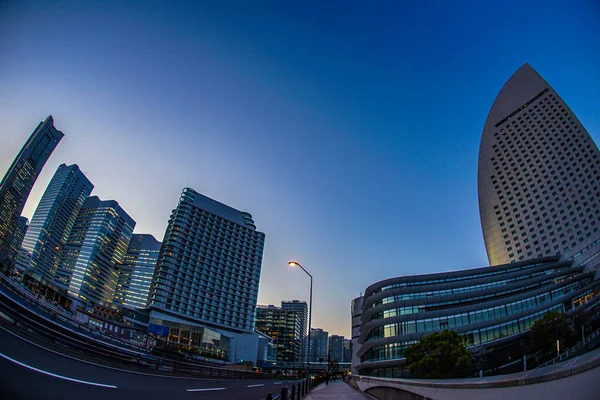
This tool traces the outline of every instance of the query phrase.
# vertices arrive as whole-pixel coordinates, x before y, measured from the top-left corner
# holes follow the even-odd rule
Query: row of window
[[[372,307],[406,300],[444,296],[469,291],[474,291],[499,286],[503,286],[507,284],[507,282],[502,281],[499,283],[495,282],[471,286],[467,289],[463,288],[453,289],[445,289],[434,291],[410,293],[404,293],[384,298],[373,303]],[[494,297],[489,295],[485,295],[469,299],[468,300]],[[558,267],[555,272],[560,272],[560,270],[568,270],[568,267]],[[449,301],[447,304],[456,304],[460,301]],[[553,280],[546,280],[542,283],[553,283]],[[541,271],[537,276],[545,275],[545,271]],[[436,305],[446,304],[443,301],[442,303],[436,303]],[[529,285],[526,287],[535,287],[530,285]],[[513,280],[509,280],[509,282],[514,282]],[[531,278],[530,276],[526,276],[527,278]],[[517,278],[512,278],[516,281]]]
[[[590,277],[538,295],[506,304],[461,314],[424,319],[399,322],[384,325],[373,330],[366,339],[366,341],[387,337],[398,336],[416,333],[426,333],[448,329],[452,329],[468,325],[501,318],[530,309],[536,308],[540,306],[562,297],[567,294],[587,286],[593,279]]]
[[[506,337],[523,332],[531,328],[535,320],[542,318],[547,313],[553,311],[564,311],[563,304],[554,306],[542,311],[504,323],[499,324],[489,327],[474,330],[461,334],[467,346],[477,345],[500,339]],[[361,358],[361,362],[371,362],[387,360],[402,359],[404,352],[408,346],[418,342],[414,340],[412,341],[404,341],[376,346],[368,350]]]

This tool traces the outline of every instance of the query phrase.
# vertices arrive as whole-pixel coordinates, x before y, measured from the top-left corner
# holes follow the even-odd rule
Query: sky
[[[78,164],[95,186],[94,195],[115,200],[136,220],[136,233],[149,233],[162,240],[169,216],[185,186],[252,215],[259,230],[266,234],[258,304],[278,304],[283,300],[308,300],[309,278],[300,270],[287,267],[288,260],[297,260],[314,276],[313,327],[350,337],[350,302],[376,281],[391,277],[481,267],[488,264],[480,225],[477,195],[477,162],[481,131],[491,104],[506,80],[526,61],[534,67],[566,101],[596,141],[600,140],[600,4],[599,0],[553,1],[299,1],[54,1],[0,0],[0,174],[5,172],[22,145],[40,121],[52,113],[57,128],[66,134],[39,177],[22,214],[30,218],[59,163]]]

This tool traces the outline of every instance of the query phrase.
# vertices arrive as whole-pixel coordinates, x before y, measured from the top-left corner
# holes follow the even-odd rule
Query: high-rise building
[[[123,263],[121,266],[114,298],[114,303],[127,307],[134,308],[145,308],[147,303],[150,287],[161,245],[151,234],[133,234],[130,241]]]
[[[78,214],[64,249],[54,283],[68,291],[70,295],[74,296],[87,303],[100,304],[112,303],[119,270],[119,266],[123,261],[136,222],[113,200],[102,201],[96,196],[91,196],[86,199]]]
[[[551,86],[529,65],[525,64],[514,73],[501,90],[490,109],[483,131],[479,152],[478,181],[480,216],[487,253],[491,266],[543,256],[560,254],[566,259],[574,258],[574,265],[586,264],[588,268],[596,266],[600,261],[600,235],[598,231],[600,218],[600,155],[597,147],[577,117]]]
[[[350,339],[344,339],[344,353],[343,362],[348,363],[352,362],[352,353],[353,349],[352,342]]]
[[[293,300],[291,301],[282,301],[281,304],[282,309],[292,311],[297,313],[300,318],[301,326],[301,345],[300,349],[299,360],[306,360],[307,344],[308,346],[307,338],[308,330],[307,332],[308,311],[308,307],[306,301]]]
[[[256,308],[265,234],[256,230],[251,214],[240,211],[202,195],[187,187],[181,194],[178,205],[172,212],[165,234],[151,285],[148,306],[150,310],[150,324],[165,326],[177,324],[180,334],[190,327],[206,326],[234,339],[235,349],[231,349],[228,354],[237,354],[236,359],[255,360],[257,356],[258,335],[254,333]],[[176,338],[166,335],[167,342]]]
[[[93,189],[93,185],[84,175],[77,165],[69,165],[61,164],[54,175],[42,197],[33,216],[29,227],[22,244],[22,251],[18,261],[19,267],[26,270],[35,280],[53,282],[59,263],[61,255],[82,205]]]
[[[13,235],[8,254],[10,260],[16,260],[19,254],[24,237],[28,229],[29,223],[28,219],[26,217],[20,216],[15,230]]]
[[[331,361],[344,362],[344,337],[337,335],[331,335],[329,338],[329,358]]]
[[[300,357],[301,353],[302,339],[301,331],[302,325],[299,314],[296,311],[277,307],[273,305],[265,306],[259,305],[256,310],[256,329],[273,339],[278,361],[295,362],[306,361]]]
[[[257,231],[250,214],[239,211],[200,194],[186,187],[182,193],[179,203],[170,218],[157,264],[151,288],[148,306],[153,309],[192,321],[241,332],[253,332],[265,234]]]
[[[324,331],[320,328],[311,328],[310,335],[311,344],[310,349],[310,356],[309,358],[311,362],[327,361],[328,357],[328,332]]]
[[[8,254],[19,220],[22,211],[32,188],[40,172],[58,143],[64,135],[54,127],[51,115],[46,120],[40,123],[31,135],[11,165],[0,183],[0,253]]]

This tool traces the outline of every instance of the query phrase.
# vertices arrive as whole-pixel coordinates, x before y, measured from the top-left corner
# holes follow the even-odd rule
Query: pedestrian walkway
[[[324,383],[323,383],[314,388],[310,394],[304,398],[307,400],[364,400],[369,398],[369,397],[356,390],[348,384],[340,380],[336,381],[330,381],[328,386]]]

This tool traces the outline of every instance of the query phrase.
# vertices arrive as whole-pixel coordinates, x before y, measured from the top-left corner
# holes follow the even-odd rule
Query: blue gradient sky
[[[185,186],[254,215],[257,226],[267,235],[258,303],[277,304],[283,299],[308,299],[308,278],[300,271],[286,268],[287,259],[299,260],[314,276],[314,325],[335,334],[350,335],[349,302],[375,281],[394,276],[470,268],[487,265],[479,220],[476,181],[479,140],[486,114],[501,86],[518,67],[527,61],[555,87],[597,141],[600,136],[600,1],[498,1],[494,7],[486,1],[370,2],[240,1],[190,2],[20,1],[2,0],[0,12],[0,174],[4,172],[36,124],[50,113],[65,136],[36,184],[24,213],[29,218],[59,163],[77,163],[96,186],[95,194],[104,199],[116,199],[137,222],[136,231],[162,238],[171,209]]]

